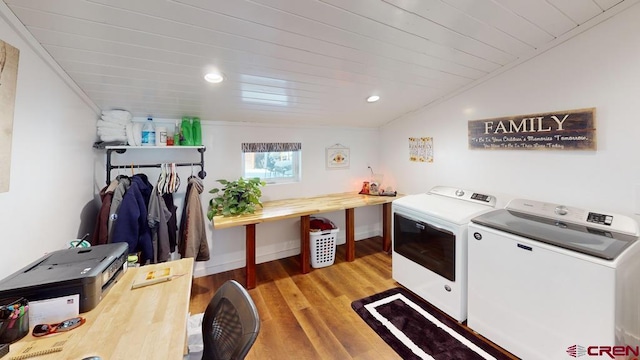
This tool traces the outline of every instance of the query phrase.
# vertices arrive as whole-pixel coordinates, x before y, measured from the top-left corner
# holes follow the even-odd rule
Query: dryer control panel
[[[443,186],[436,186],[429,191],[428,194],[434,194],[454,198],[461,200],[469,201],[475,203],[495,207],[496,203],[496,199],[495,196],[474,192],[470,190],[456,188]]]

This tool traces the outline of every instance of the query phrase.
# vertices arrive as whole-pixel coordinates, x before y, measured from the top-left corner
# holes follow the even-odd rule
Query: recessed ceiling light
[[[221,74],[217,73],[207,73],[204,77],[205,80],[211,83],[219,83],[223,81],[224,79],[224,78]]]
[[[371,95],[373,96],[369,96],[366,101],[370,103],[372,103],[377,101],[381,98],[377,95]]]

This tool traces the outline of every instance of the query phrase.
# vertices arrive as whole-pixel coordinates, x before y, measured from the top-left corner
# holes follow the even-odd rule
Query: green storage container
[[[182,119],[181,130],[181,138],[180,145],[183,146],[193,146],[194,144],[193,139],[191,119],[188,117],[183,117]]]
[[[202,133],[200,119],[201,118],[195,117],[193,118],[192,119],[192,131],[193,145],[198,146],[202,145]]]

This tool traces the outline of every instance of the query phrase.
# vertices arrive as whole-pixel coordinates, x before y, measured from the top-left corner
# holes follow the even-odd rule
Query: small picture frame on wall
[[[340,144],[336,144],[326,148],[326,169],[348,169],[350,165],[350,149]]]

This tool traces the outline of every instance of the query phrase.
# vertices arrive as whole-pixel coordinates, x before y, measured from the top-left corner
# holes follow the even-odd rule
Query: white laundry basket
[[[331,225],[331,230],[326,230],[310,231],[310,244],[311,266],[314,268],[322,268],[333,264],[335,260],[336,246],[336,237],[339,230],[333,222],[325,218],[316,217],[312,217],[311,220],[321,220],[325,223]]]

